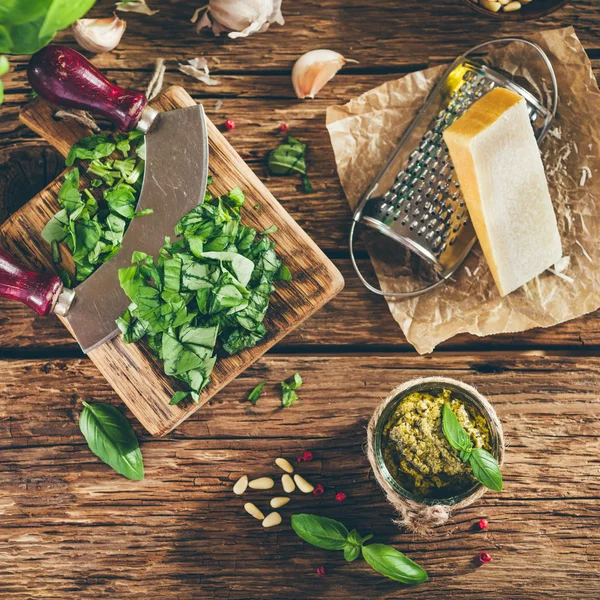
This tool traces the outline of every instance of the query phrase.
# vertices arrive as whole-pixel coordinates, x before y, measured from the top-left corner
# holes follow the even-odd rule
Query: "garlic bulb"
[[[196,22],[202,10],[206,9],[196,28],[197,31],[212,26],[213,33],[218,36],[222,32],[229,32],[228,36],[233,39],[239,38],[266,31],[271,23],[275,22],[281,25],[285,23],[281,11],[282,0],[209,0],[208,6],[197,9],[192,18],[192,22]]]
[[[79,19],[73,24],[72,29],[75,39],[84,49],[94,53],[109,52],[116,48],[119,43],[126,28],[126,21],[121,19],[114,14],[113,17],[90,19]]]
[[[292,72],[292,81],[295,92],[298,98],[302,99],[307,98],[314,98],[326,83],[331,80],[342,67],[348,62],[358,62],[346,58],[340,54],[331,50],[323,49],[317,49],[306,53],[299,58],[294,65]]]

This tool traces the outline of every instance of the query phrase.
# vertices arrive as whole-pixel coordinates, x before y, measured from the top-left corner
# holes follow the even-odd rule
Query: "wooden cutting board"
[[[343,288],[344,281],[338,270],[271,194],[212,123],[207,118],[210,150],[209,169],[215,181],[211,188],[212,194],[221,195],[239,184],[247,198],[242,214],[242,222],[260,231],[274,224],[279,230],[272,236],[279,254],[293,274],[293,281],[278,283],[265,320],[268,335],[258,346],[218,360],[209,385],[202,393],[198,404],[187,400],[176,406],[170,406],[169,401],[174,391],[182,388],[180,383],[166,376],[159,361],[155,359],[145,344],[124,344],[119,336],[89,353],[89,357],[142,424],[153,436],[165,435],[195,411],[293,329],[321,307]],[[41,237],[41,231],[48,220],[58,209],[57,196],[62,183],[61,175],[0,226],[0,243],[24,263],[38,269],[53,270],[50,247]],[[53,108],[40,97],[23,108],[20,117],[23,122],[66,156],[73,142],[92,133],[89,129],[73,121],[57,121],[52,116]],[[182,87],[172,87],[150,103],[157,109],[167,110],[194,105],[194,101]],[[62,249],[63,265],[73,273],[73,264],[66,250]]]

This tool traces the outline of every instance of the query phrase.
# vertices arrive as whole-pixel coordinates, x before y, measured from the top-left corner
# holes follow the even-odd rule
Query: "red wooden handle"
[[[54,275],[28,271],[4,250],[0,247],[0,297],[17,300],[27,305],[40,315],[44,316],[51,312],[62,289],[63,285],[59,277]]]
[[[112,83],[82,55],[76,51],[67,47],[56,45],[49,45],[39,51],[31,57],[27,71],[28,79],[31,86],[40,96],[52,103],[63,107],[87,110],[105,116],[119,129],[126,131],[134,129],[147,103],[145,96],[141,93],[121,88]]]

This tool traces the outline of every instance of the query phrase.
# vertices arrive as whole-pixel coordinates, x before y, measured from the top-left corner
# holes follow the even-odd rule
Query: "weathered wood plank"
[[[317,47],[328,48],[349,54],[360,61],[357,68],[390,67],[398,69],[450,60],[473,45],[493,37],[524,34],[573,24],[585,47],[598,48],[597,30],[600,22],[600,15],[594,0],[573,0],[570,5],[548,17],[524,23],[487,18],[471,10],[460,1],[434,0],[403,0],[401,5],[395,0],[382,0],[375,3],[362,0],[350,0],[345,2],[310,0],[282,2],[286,26],[273,25],[267,33],[254,35],[242,40],[232,40],[224,36],[216,38],[206,31],[198,35],[189,20],[201,3],[195,0],[148,1],[161,10],[153,17],[121,13],[128,22],[128,28],[117,49],[97,57],[100,68],[149,68],[154,55],[180,60],[201,54],[218,59],[220,68],[227,71],[289,69],[301,53]],[[114,4],[109,0],[100,0],[89,15],[105,16],[113,10]],[[54,39],[60,43],[73,43],[72,34],[63,32]]]
[[[147,480],[133,483],[114,475],[88,451],[77,429],[77,417],[82,400],[112,402],[116,397],[88,360],[0,362],[0,425],[2,500],[0,590],[5,598],[34,597],[63,598],[67,592],[132,599],[150,590],[162,598],[332,598],[401,597],[512,598],[589,598],[599,595],[600,514],[597,457],[600,452],[599,397],[600,359],[587,356],[545,355],[541,353],[494,353],[469,356],[450,354],[435,358],[391,355],[349,356],[266,356],[185,423],[167,440],[142,440]],[[403,379],[434,374],[451,376],[473,383],[490,398],[502,419],[509,444],[504,471],[506,486],[501,494],[489,494],[430,537],[419,538],[398,532],[390,522],[392,513],[372,477],[362,447],[367,419],[382,396]],[[406,590],[371,573],[362,561],[347,566],[341,557],[302,544],[290,530],[287,518],[300,511],[331,515],[402,549],[428,569],[432,580],[424,586]],[[297,467],[309,480],[322,483],[327,492],[319,498],[294,494],[281,527],[268,533],[242,511],[243,499],[233,497],[230,487],[241,473],[279,475],[272,461],[281,455],[292,459],[307,448],[315,453],[315,461]],[[306,376],[300,399],[291,409],[281,410],[275,382],[298,370]],[[256,408],[244,400],[248,391],[262,378],[270,382]],[[478,571],[472,559],[483,549],[494,556],[494,563]],[[472,524],[483,515],[491,521],[489,533],[474,533]],[[325,580],[316,577],[315,568],[324,563],[329,575]],[[262,507],[270,494],[253,492],[252,498]],[[333,497],[341,489],[349,495],[342,506]]]
[[[308,351],[328,346],[351,349],[364,347],[406,350],[411,349],[391,315],[385,301],[366,290],[356,276],[349,260],[334,258],[333,262],[341,272],[346,282],[344,290],[324,307],[276,345],[279,352],[291,347]],[[19,303],[0,299],[0,352],[9,357],[11,351],[27,352],[29,356],[55,351],[68,352],[73,356],[78,353],[78,346],[56,317],[40,317]],[[517,334],[509,334],[480,338],[466,334],[455,337],[440,345],[436,352],[443,349],[461,349],[468,351],[490,348],[526,347],[533,348],[600,348],[600,312],[595,312],[580,319],[572,320],[548,329],[535,329]],[[371,277],[375,277],[368,259],[359,260],[362,271]]]

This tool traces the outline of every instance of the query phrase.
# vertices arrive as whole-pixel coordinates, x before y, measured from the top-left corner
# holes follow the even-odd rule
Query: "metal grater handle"
[[[556,113],[558,105],[558,84],[555,72],[551,62],[547,55],[541,47],[531,41],[517,37],[504,37],[478,44],[457,58],[450,66],[440,81],[444,81],[454,68],[472,54],[484,48],[492,45],[513,42],[523,43],[531,47],[538,52],[549,72],[552,84],[552,101],[545,118],[544,125],[537,137],[538,145],[540,144],[547,133]],[[354,237],[357,223],[361,220],[363,206],[359,206],[353,217],[349,237],[349,249],[352,264],[358,277],[365,287],[375,294],[386,297],[404,299],[416,297],[432,290],[449,279],[462,263],[457,264],[455,268],[437,281],[422,288],[406,292],[385,292],[369,283],[359,269],[354,252]]]

